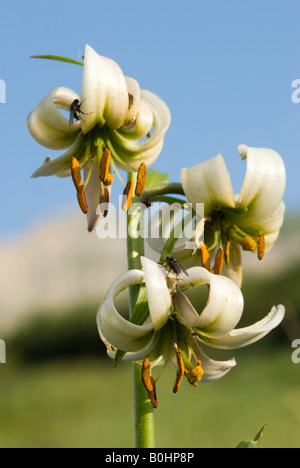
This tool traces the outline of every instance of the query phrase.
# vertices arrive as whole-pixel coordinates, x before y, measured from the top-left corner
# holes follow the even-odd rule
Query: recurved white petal
[[[141,261],[145,274],[145,283],[147,291],[150,315],[153,326],[156,331],[162,328],[168,320],[170,311],[172,304],[171,296],[166,281],[167,271],[156,263],[145,257],[141,257]]]
[[[86,45],[85,52],[82,86],[82,101],[81,110],[85,113],[84,118],[81,124],[82,132],[85,134],[97,125],[102,126],[105,124],[112,129],[117,129],[122,125],[128,112],[129,102],[127,87],[125,78],[121,69],[117,63],[110,59],[99,55],[88,45]]]
[[[224,276],[212,274],[202,267],[193,267],[188,270],[189,276],[184,276],[178,281],[182,291],[201,284],[209,284],[209,297],[206,305],[204,309],[198,313],[194,308],[188,298],[183,294],[178,292],[174,294],[175,304],[175,310],[185,323],[186,326],[198,329],[206,333],[210,333],[216,336],[221,336],[232,330],[239,321],[242,315],[244,306],[243,296],[238,286],[231,280]]]
[[[234,367],[236,366],[236,362],[234,358],[227,361],[216,361],[208,357],[201,349],[198,345],[196,339],[192,339],[192,347],[195,354],[196,359],[201,361],[204,372],[204,374],[200,382],[201,383],[207,383],[215,381],[221,378],[226,374]]]
[[[124,135],[127,139],[138,140],[143,138],[148,135],[153,125],[153,113],[149,107],[144,101],[140,100],[136,110],[136,115],[130,120],[126,120],[124,124],[118,131]]]
[[[62,114],[59,109],[70,111],[70,107],[73,101],[80,98],[75,92],[70,89],[62,87],[59,87],[54,89],[41,101],[38,104],[30,114],[27,119],[27,123],[28,129],[33,138],[40,144],[50,149],[58,150],[67,148],[74,143],[80,131],[80,121],[74,121],[73,125],[69,125],[69,119]]]
[[[286,181],[286,174],[284,162],[281,157],[276,151],[266,148],[255,148],[244,145],[238,146],[239,152],[243,159],[247,158],[247,170],[243,186],[239,195],[238,206],[242,208],[247,208],[249,222],[253,223],[256,219],[258,223],[272,215],[281,203],[285,189]]]
[[[33,173],[31,177],[34,178],[45,176],[55,175],[61,177],[66,177],[71,175],[71,160],[73,156],[74,156],[80,159],[84,152],[85,147],[83,143],[84,137],[80,132],[76,140],[65,153],[61,156],[52,160],[50,158],[46,158],[43,164]]]
[[[182,169],[181,174],[181,180],[184,192],[187,197],[189,202],[195,204],[200,203],[204,203],[204,217],[208,217],[213,209],[217,209],[223,207],[235,208],[235,199],[232,185],[229,173],[223,157],[220,153],[216,157],[187,169],[187,168]],[[201,211],[200,215],[203,215]]]
[[[125,79],[127,87],[127,90],[129,98],[129,108],[127,112],[127,114],[125,118],[125,122],[130,120],[134,118],[137,114],[140,101],[140,87],[138,82],[134,78],[128,77],[126,75]]]
[[[228,349],[234,349],[243,347],[251,344],[262,338],[281,323],[285,314],[285,308],[281,305],[273,307],[270,313],[260,321],[248,327],[233,330],[224,336],[212,336],[214,335],[200,332],[198,336],[201,341],[206,344],[215,348]]]
[[[164,140],[164,136],[170,125],[171,117],[169,109],[162,99],[150,91],[145,90],[141,90],[141,101],[151,110],[153,118],[153,133],[149,138],[141,140],[136,140],[130,139],[121,132],[117,131],[111,132],[111,140],[116,152],[120,156],[116,160],[117,166],[126,171],[137,171],[140,164],[144,162],[148,168],[158,157],[162,149]],[[142,115],[139,125],[144,128],[145,122],[150,122],[149,115],[142,123]]]
[[[158,336],[160,336],[156,333],[153,333],[148,341],[145,346],[141,348],[134,352],[127,352],[123,358],[122,357],[122,361],[136,362],[144,360],[147,357],[154,351],[157,346]],[[108,350],[107,353],[110,358],[114,359],[115,357],[116,351]]]
[[[137,325],[130,322],[120,315],[114,303],[116,297],[124,290],[131,285],[138,284],[144,281],[144,273],[139,270],[130,270],[117,278],[111,286],[99,308],[97,316],[97,323],[100,335],[115,348],[128,352],[137,352],[149,344],[152,338],[153,330],[153,325],[149,317],[146,320],[143,325]]]

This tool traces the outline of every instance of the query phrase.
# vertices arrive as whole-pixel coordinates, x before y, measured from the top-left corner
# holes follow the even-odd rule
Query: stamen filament
[[[229,265],[230,259],[230,250],[231,242],[229,241],[227,241],[225,245],[224,256],[226,264]]]
[[[87,143],[83,158],[80,163],[81,167],[83,167],[86,163],[91,154],[91,135],[87,135]]]
[[[85,179],[85,180],[83,188],[83,192],[84,192],[89,182],[92,172],[94,161],[94,160],[93,158],[90,162],[90,163],[87,175]]]

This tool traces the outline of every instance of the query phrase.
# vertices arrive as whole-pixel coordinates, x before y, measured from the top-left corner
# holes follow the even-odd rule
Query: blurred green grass
[[[106,357],[105,348],[98,335],[95,319],[98,304],[80,304],[65,311],[37,310],[29,315],[25,322],[13,336],[5,337],[7,346],[7,364],[0,365],[0,448],[88,448],[95,447],[112,448],[133,447],[132,381],[130,364],[122,364],[115,370],[110,359]],[[286,306],[286,317],[280,326],[260,342],[234,352],[203,349],[213,358],[223,360],[235,357],[238,365],[220,381],[192,388],[185,380],[176,396],[171,392],[176,372],[170,365],[157,383],[159,406],[155,413],[156,446],[160,448],[235,447],[241,439],[251,439],[263,424],[268,424],[259,447],[274,448],[300,448],[300,364],[294,364],[291,359],[292,351],[291,344],[294,339],[300,338],[300,266],[294,266],[276,276],[264,277],[246,277],[243,286],[245,309],[240,326],[246,326],[265,316],[273,306],[281,303]],[[195,306],[198,299],[194,294],[191,298]]]
[[[1,366],[0,411],[0,447],[4,448],[129,448],[133,446],[132,388],[130,364],[122,364],[116,371],[108,359],[87,358],[83,359],[51,361],[45,364],[17,366],[11,365]],[[260,446],[267,448],[291,448],[300,447],[300,395],[299,380],[300,366],[291,362],[291,348],[255,346],[234,353],[239,365],[220,381],[212,384],[203,384],[194,389],[185,380],[176,396],[171,392],[176,370],[169,366],[157,383],[159,406],[155,413],[156,446],[160,448],[235,447],[240,440],[251,438],[263,424],[268,424]]]

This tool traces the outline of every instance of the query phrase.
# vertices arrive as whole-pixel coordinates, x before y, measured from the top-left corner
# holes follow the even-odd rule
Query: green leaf
[[[149,169],[147,172],[146,183],[145,188],[148,188],[163,184],[168,182],[169,178],[169,174],[165,173],[162,173],[153,169]]]
[[[69,58],[60,56],[50,55],[35,55],[30,57],[31,58],[47,59],[52,60],[65,62],[83,66],[84,64],[85,63]]]
[[[239,443],[236,448],[257,448],[259,444],[264,432],[266,428],[266,425],[264,425],[259,431],[256,435],[253,440],[249,440],[247,441],[243,440],[240,442]]]

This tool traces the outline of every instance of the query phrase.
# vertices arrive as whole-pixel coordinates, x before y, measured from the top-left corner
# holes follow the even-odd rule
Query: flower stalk
[[[153,407],[150,400],[141,378],[142,372],[142,364],[132,362],[133,384],[134,414],[135,448],[153,448],[155,443],[154,436],[154,422]],[[142,236],[137,237],[140,228],[142,211],[138,208],[127,210],[127,246],[128,268],[130,270],[142,268],[140,257],[144,255],[144,241]],[[129,306],[131,319],[136,305],[140,287],[137,285],[132,285],[129,289]],[[128,182],[132,181],[135,182],[136,177],[136,173],[128,173]],[[135,226],[135,233],[133,228],[128,229],[131,225]]]

